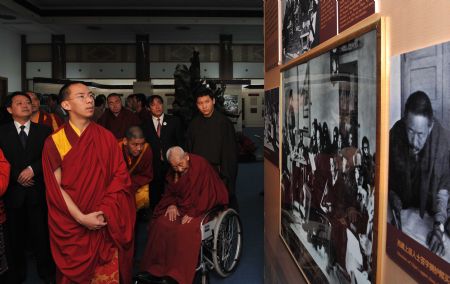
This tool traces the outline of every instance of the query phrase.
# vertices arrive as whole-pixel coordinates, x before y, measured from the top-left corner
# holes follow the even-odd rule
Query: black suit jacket
[[[177,117],[165,114],[161,129],[161,134],[158,138],[157,133],[150,115],[149,121],[143,122],[143,130],[145,137],[147,141],[151,145],[153,153],[153,165],[156,166],[161,163],[160,156],[161,151],[163,158],[166,163],[166,153],[169,148],[175,146],[184,147],[184,132],[181,126],[181,122]]]
[[[3,151],[6,158],[9,162],[11,166],[11,170],[9,184],[7,191],[4,197],[6,206],[12,208],[19,208],[23,206],[25,202],[29,204],[45,203],[45,187],[43,179],[42,164],[42,152],[45,140],[53,131],[47,125],[42,125],[31,122],[30,129],[27,140],[26,148],[24,149],[20,141],[18,133],[13,122],[10,122],[0,126],[0,147]],[[28,165],[32,167],[34,174],[34,185],[26,188],[20,185],[17,181],[19,175]]]

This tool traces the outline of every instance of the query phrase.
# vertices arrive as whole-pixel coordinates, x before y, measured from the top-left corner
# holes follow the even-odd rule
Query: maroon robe
[[[147,123],[152,123],[152,116],[151,112],[144,108],[143,107],[141,111],[136,113],[136,114],[140,120],[142,124]]]
[[[195,274],[195,270],[198,260],[201,242],[200,223],[203,216],[210,209],[218,205],[224,205],[228,203],[228,191],[217,173],[204,158],[190,153],[190,165],[189,170],[174,183],[173,171],[169,173],[167,177],[168,184],[164,195],[154,211],[153,219],[150,225],[147,245],[142,260],[141,270],[146,271],[156,276],[170,276],[180,284],[191,284]],[[164,215],[168,206],[176,205],[181,215],[174,221],[170,221],[168,217]],[[185,224],[181,224],[181,220],[184,215],[193,217],[192,222]]]
[[[47,188],[48,217],[51,249],[57,268],[57,283],[90,283],[97,267],[110,263],[117,250],[119,254],[119,268],[121,283],[130,283],[132,276],[132,263],[135,211],[134,193],[131,189],[131,181],[119,147],[116,140],[110,132],[92,122],[79,137],[75,131],[68,122],[46,140],[43,152],[43,167],[44,177]],[[98,230],[90,230],[78,223],[70,214],[54,174],[56,168],[61,168],[61,186],[77,205],[84,214],[102,210],[108,225]]]
[[[119,144],[122,150],[122,153],[124,158],[131,177],[132,187],[134,193],[141,187],[149,184],[153,179],[153,168],[152,164],[153,162],[153,157],[152,150],[149,144],[145,143],[144,149],[138,157],[133,157],[128,154],[122,141]]]
[[[104,127],[112,132],[117,139],[122,139],[125,135],[127,129],[132,126],[140,126],[141,122],[137,116],[133,112],[123,107],[118,116],[116,116],[108,109],[106,109],[101,117],[99,118],[98,123]]]
[[[38,113],[37,119],[32,120],[33,122],[46,125],[50,127],[53,131],[56,131],[63,123],[63,121],[56,115],[52,113],[48,113],[42,110],[39,110],[39,115]]]

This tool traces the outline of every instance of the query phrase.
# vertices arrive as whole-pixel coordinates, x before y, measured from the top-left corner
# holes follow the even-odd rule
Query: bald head
[[[126,134],[125,133],[126,138],[131,139],[143,139],[144,137],[143,130],[138,126],[131,126],[131,127],[127,129]]]

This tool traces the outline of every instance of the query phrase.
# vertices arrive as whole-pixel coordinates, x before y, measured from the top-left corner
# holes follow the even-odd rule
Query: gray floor
[[[246,283],[250,284],[263,283],[264,255],[264,246],[263,242],[264,230],[264,197],[262,194],[264,187],[262,154],[263,156],[263,140],[257,137],[263,137],[263,128],[244,128],[244,134],[254,141],[258,148],[256,152],[257,159],[261,162],[239,164],[239,169],[237,183],[239,205],[240,207],[240,215],[243,227],[243,250],[241,262],[235,272],[227,278],[223,279],[213,273],[210,279],[212,283],[230,284],[235,283]]]

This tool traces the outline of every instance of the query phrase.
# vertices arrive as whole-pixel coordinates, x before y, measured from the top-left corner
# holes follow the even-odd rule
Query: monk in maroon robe
[[[132,112],[122,106],[122,102],[119,94],[113,93],[107,96],[108,109],[106,109],[101,117],[99,118],[98,123],[99,124],[112,132],[117,139],[119,140],[125,137],[126,130],[132,126],[140,126],[141,122],[139,118]]]
[[[168,160],[173,169],[168,174],[167,179],[168,183],[163,197],[154,210],[153,219],[150,224],[147,245],[142,260],[141,270],[145,271],[156,277],[167,276],[174,279],[180,284],[191,284],[195,274],[195,270],[198,260],[201,242],[200,222],[205,212],[218,205],[226,205],[228,201],[228,192],[223,182],[207,160],[197,155],[185,153],[180,147],[172,147],[167,151]]]
[[[57,268],[57,283],[131,283],[132,273],[132,262],[135,212],[134,193],[131,189],[131,181],[119,147],[115,138],[109,131],[90,121],[94,111],[94,99],[89,89],[83,83],[71,82],[62,87],[60,94],[61,105],[69,114],[69,122],[47,139],[43,151],[43,169],[47,190],[48,215],[51,249]]]
[[[63,123],[63,121],[56,115],[52,113],[48,113],[40,109],[40,99],[36,93],[32,92],[27,92],[27,93],[30,97],[32,101],[32,112],[31,121],[35,123],[42,124],[49,126],[53,131],[56,131]]]
[[[153,178],[153,157],[152,150],[149,144],[145,142],[143,131],[139,126],[134,126],[127,129],[126,136],[119,144],[131,178],[133,192],[136,194],[136,210],[149,207],[149,185]]]

